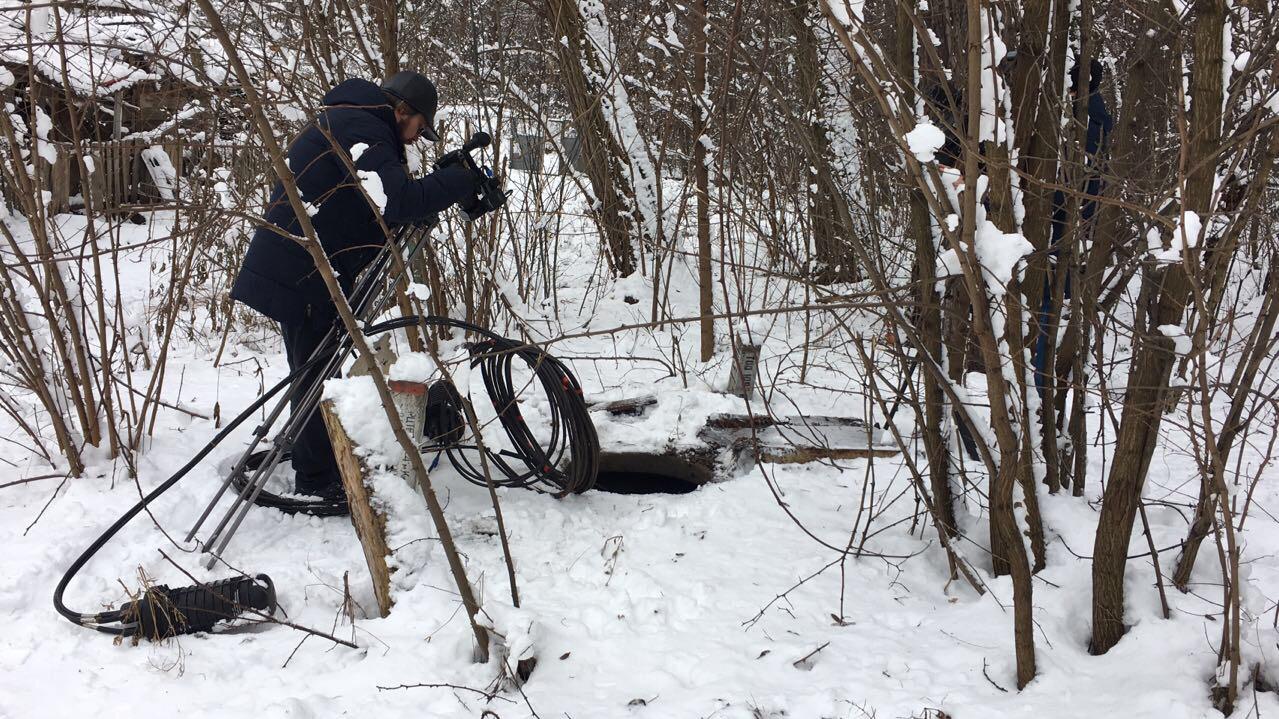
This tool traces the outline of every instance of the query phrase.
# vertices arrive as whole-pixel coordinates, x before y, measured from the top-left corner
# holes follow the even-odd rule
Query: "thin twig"
[[[69,478],[69,475],[65,473],[54,473],[32,477],[5,483],[0,485],[0,489],[53,478]]]
[[[465,686],[447,683],[418,683],[416,684],[403,684],[396,686],[377,686],[378,691],[388,691],[405,689],[426,688],[447,688],[471,692],[483,696],[488,700],[498,699],[510,703],[516,703],[513,699],[483,690]]]
[[[311,634],[305,634],[282,665],[281,668],[287,668],[288,664],[305,641],[310,638]]]
[[[987,671],[987,662],[985,658],[983,658],[983,674],[984,676],[990,684],[1003,693],[1008,693],[1008,690],[996,683],[989,675]]]
[[[60,483],[38,514],[24,530],[23,536],[26,536],[30,529],[37,523],[65,485],[70,477],[68,474]]]
[[[1167,599],[1160,565],[1158,552],[1154,544],[1144,503],[1138,501],[1138,506],[1145,536],[1149,546],[1164,618],[1170,619],[1170,609]]]
[[[792,662],[792,666],[798,668],[808,660],[821,651],[830,645],[831,642],[828,641],[823,644],[812,651],[799,660]]]
[[[771,600],[752,618],[742,623],[742,625],[748,628],[752,626],[761,619],[769,608],[778,601],[785,598],[790,593],[812,579],[818,576],[841,561],[844,555],[842,555],[838,558],[833,560],[824,566],[808,576],[800,580],[784,592],[777,595]]]

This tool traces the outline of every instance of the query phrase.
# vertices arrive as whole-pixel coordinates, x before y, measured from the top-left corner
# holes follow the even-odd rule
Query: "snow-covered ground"
[[[380,620],[360,546],[348,518],[286,516],[269,509],[252,510],[224,557],[233,567],[273,577],[289,621],[352,640],[357,650],[280,626],[255,624],[138,647],[71,625],[53,612],[50,596],[65,567],[115,518],[179,467],[217,432],[213,422],[162,411],[152,445],[141,456],[137,485],[118,466],[97,457],[85,479],[43,480],[0,489],[0,717],[252,716],[257,717],[674,717],[730,719],[872,717],[1215,717],[1206,685],[1215,670],[1221,618],[1215,553],[1206,546],[1195,576],[1202,588],[1186,596],[1168,588],[1173,618],[1163,621],[1149,557],[1128,562],[1128,635],[1104,657],[1088,655],[1092,545],[1100,480],[1109,464],[1105,442],[1092,450],[1088,497],[1041,496],[1049,540],[1049,566],[1033,582],[1038,676],[1023,692],[1015,691],[1010,582],[990,577],[982,550],[987,526],[972,502],[961,507],[962,551],[977,565],[989,590],[983,597],[948,577],[945,556],[917,508],[901,458],[757,467],[684,495],[619,495],[596,492],[560,499],[525,491],[500,491],[524,612],[540,664],[523,690],[484,698],[498,667],[471,663],[471,633],[424,508],[417,508],[414,560],[390,617]],[[153,520],[143,514],[103,549],[69,589],[68,605],[92,612],[138,588],[138,571],[172,587],[191,583],[168,559],[205,581],[230,575],[225,566],[206,572],[181,539],[217,488],[219,464],[238,452],[251,427],[243,427],[152,508]],[[726,367],[691,368],[689,387],[656,364],[609,361],[568,360],[592,397],[611,398],[655,392],[662,401],[644,418],[600,426],[604,449],[622,441],[681,442],[710,409],[741,410],[741,403],[707,391],[726,377]],[[212,366],[208,341],[181,341],[172,352],[167,399],[208,414],[216,402],[229,418],[285,372],[284,357],[271,333],[235,333],[220,367]],[[474,585],[495,614],[510,597],[489,494],[459,478],[444,462],[432,475]],[[1279,648],[1269,619],[1279,587],[1274,469],[1257,491],[1247,528],[1245,608],[1257,619],[1247,625],[1245,657],[1273,660]],[[779,413],[863,415],[855,367],[811,371],[807,385],[790,384],[771,409]],[[629,305],[623,296],[648,291],[642,281],[600,290],[569,279],[560,284],[562,306],[587,305],[593,330],[647,319],[648,297]],[[698,347],[694,327],[673,351],[670,333],[638,332],[576,340],[551,348],[563,357],[669,356]],[[1185,504],[1197,489],[1196,467],[1173,433],[1154,461],[1148,496]],[[1151,530],[1167,569],[1186,528],[1177,507],[1150,507]],[[765,376],[792,362],[803,328],[776,325],[765,345]],[[0,450],[12,479],[42,475],[50,469],[8,442]],[[1274,716],[1279,699],[1248,689],[1237,712]],[[594,256],[564,263],[565,278],[589,273]],[[352,623],[342,607],[347,586],[356,604]],[[131,278],[143,294],[151,274],[140,269]],[[1145,538],[1136,532],[1132,554],[1147,552]],[[697,295],[684,284],[684,306],[691,309]],[[588,325],[581,319],[556,328],[565,333]]]

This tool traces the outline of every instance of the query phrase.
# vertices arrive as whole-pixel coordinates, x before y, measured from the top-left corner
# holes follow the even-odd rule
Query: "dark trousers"
[[[292,463],[296,477],[296,490],[300,493],[311,493],[315,490],[338,485],[341,481],[333,451],[321,414],[317,404],[312,415],[296,438],[292,450]],[[328,333],[329,323],[317,324],[305,320],[299,324],[280,324],[285,346],[288,363],[291,371],[306,363]],[[294,387],[301,389],[310,386],[319,379],[324,368],[325,360],[320,360],[317,365],[298,379]],[[294,394],[291,409],[296,413],[304,391]]]

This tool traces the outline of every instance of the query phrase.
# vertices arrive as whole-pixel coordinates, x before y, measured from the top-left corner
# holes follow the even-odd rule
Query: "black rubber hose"
[[[118,627],[98,626],[102,622],[115,621],[118,616],[114,611],[92,614],[75,612],[67,608],[64,602],[64,594],[70,582],[89,560],[122,528],[153,501],[173,486],[198,464],[233,431],[273,396],[293,382],[295,378],[312,367],[320,358],[313,358],[283,379],[237,416],[203,448],[172,476],[141,499],[97,538],[68,568],[55,589],[53,600],[55,608],[61,615],[74,623],[109,634],[122,635],[129,632]]]
[[[538,347],[509,339],[470,323],[445,317],[427,316],[408,316],[366,326],[365,333],[370,335],[411,326],[436,325],[460,328],[485,337],[485,341],[469,345],[472,367],[478,368],[501,424],[513,446],[513,452],[487,453],[490,464],[499,471],[493,482],[498,486],[527,488],[554,493],[559,496],[586,491],[593,487],[598,467],[599,442],[578,380],[564,364]],[[517,402],[518,390],[513,381],[513,364],[517,356],[531,368],[547,395],[550,412],[551,435],[545,447],[538,442],[522,416]],[[444,448],[451,462],[462,477],[484,487],[488,479],[461,450],[470,448],[454,445]],[[516,468],[506,461],[508,457],[522,461],[524,469]]]
[[[512,452],[488,452],[488,457],[503,475],[493,479],[498,486],[525,487],[548,492],[537,484],[547,485],[558,496],[586,491],[593,486],[598,466],[599,442],[583,398],[580,384],[566,366],[537,347],[513,341],[473,324],[443,316],[407,316],[364,327],[367,336],[412,326],[450,326],[486,337],[487,341],[470,345],[472,367],[479,368],[503,427],[515,448]],[[54,605],[59,613],[73,623],[113,635],[129,635],[132,630],[102,625],[121,619],[118,610],[93,614],[73,612],[64,605],[64,594],[71,580],[112,537],[147,506],[183,478],[248,417],[315,364],[329,358],[320,355],[300,366],[245,409],[171,477],[146,495],[99,536],[68,568],[54,591]],[[517,391],[512,378],[512,363],[517,355],[530,366],[547,392],[552,424],[551,437],[545,448],[537,442],[518,410]],[[334,502],[290,499],[262,491],[255,503],[271,506],[282,511],[315,514],[337,514]],[[466,480],[485,486],[485,473],[475,468],[461,450],[469,448],[453,444],[446,448],[450,460]],[[503,458],[521,459],[527,468],[523,471],[515,470]],[[568,472],[558,469],[567,451]]]

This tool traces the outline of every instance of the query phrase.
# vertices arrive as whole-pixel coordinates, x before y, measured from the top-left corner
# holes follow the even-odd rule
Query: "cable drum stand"
[[[431,387],[426,410],[429,440],[419,450],[445,452],[461,476],[475,484],[527,488],[560,496],[592,489],[599,465],[599,442],[577,379],[565,365],[536,346],[502,337],[483,327],[447,317],[415,315],[374,323],[393,303],[397,284],[439,220],[433,216],[422,223],[401,227],[357,279],[349,300],[366,337],[411,326],[458,328],[484,339],[466,344],[472,367],[478,367],[501,424],[514,449],[494,452],[482,446],[461,444],[465,426],[460,412],[461,396],[453,385],[441,380]],[[232,431],[279,394],[275,405],[263,420],[184,540],[197,543],[207,555],[206,568],[215,566],[253,504],[315,515],[344,514],[345,500],[302,500],[276,495],[263,489],[277,466],[289,456],[295,440],[319,407],[325,380],[337,377],[355,345],[338,320],[309,359],[250,405],[176,473],[127,511],[73,562],[54,591],[54,607],[71,622],[110,634],[157,639],[178,634],[209,630],[218,621],[230,619],[249,609],[274,613],[276,605],[275,587],[266,575],[236,577],[204,585],[174,589],[158,586],[118,610],[93,614],[73,612],[64,605],[63,597],[70,580],[118,530],[202,461]],[[489,145],[490,137],[480,131],[459,149],[440,157],[437,168],[460,163],[480,177],[477,196],[459,210],[469,222],[503,206],[508,195],[490,169],[477,165],[469,152]],[[520,415],[512,372],[515,357],[525,361],[547,395],[551,411],[551,439],[543,446]],[[195,537],[231,487],[237,489],[230,506],[203,542]],[[491,476],[476,469],[463,450],[484,452],[500,476]],[[289,416],[265,450],[257,450],[290,405]],[[401,273],[387,282],[393,253],[402,253]]]

